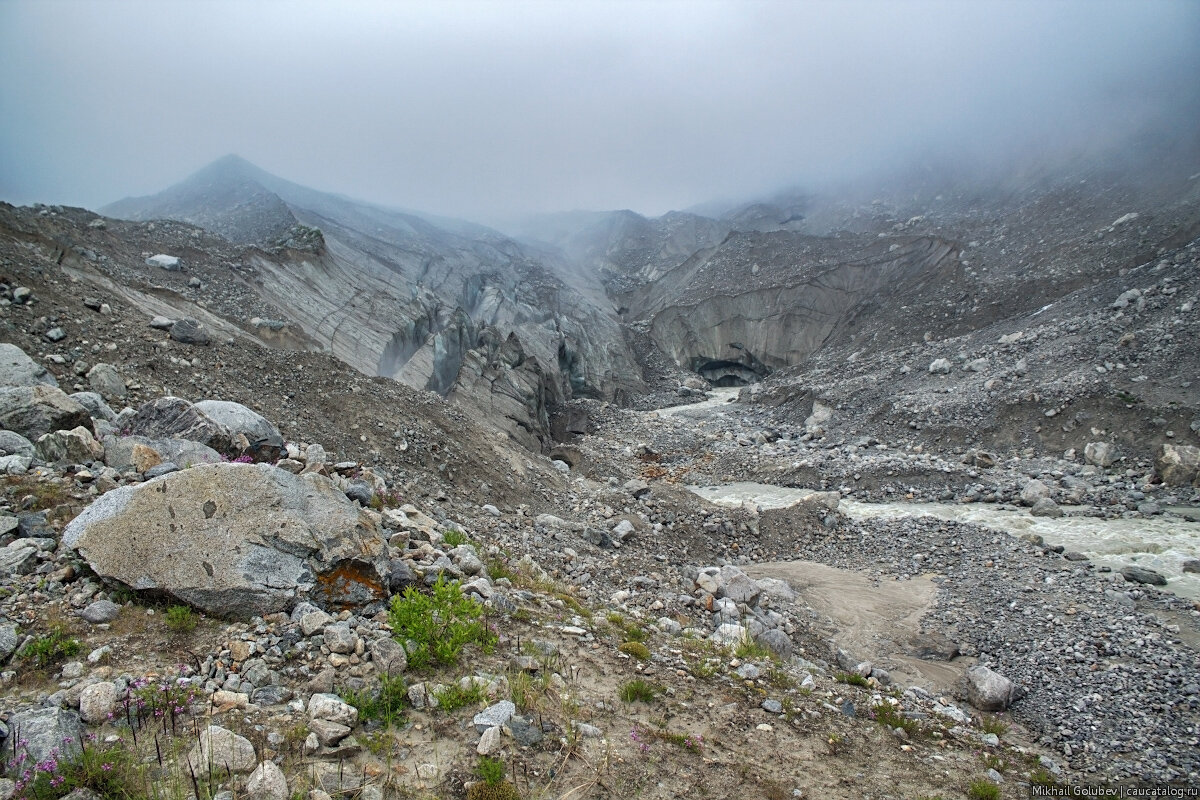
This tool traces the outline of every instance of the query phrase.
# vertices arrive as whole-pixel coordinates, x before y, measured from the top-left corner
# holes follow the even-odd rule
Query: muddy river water
[[[1168,578],[1167,589],[1181,596],[1200,599],[1200,575],[1183,572],[1183,563],[1190,559],[1200,559],[1200,522],[1181,516],[1166,514],[1149,518],[1115,519],[1068,515],[1060,518],[1032,517],[1027,509],[983,504],[922,503],[869,503],[843,499],[838,510],[856,520],[928,516],[946,520],[974,524],[1016,536],[1026,533],[1041,535],[1047,543],[1085,554],[1096,563],[1117,569],[1132,564],[1154,569]],[[743,482],[714,486],[689,486],[691,491],[715,504],[734,506],[750,501],[763,508],[785,508],[813,493],[809,490]]]

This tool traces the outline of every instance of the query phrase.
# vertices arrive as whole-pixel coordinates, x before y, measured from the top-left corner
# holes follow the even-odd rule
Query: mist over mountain
[[[0,796],[263,798],[765,798],[1017,797],[1113,786],[1148,794],[1200,785],[1200,34],[1200,4],[1165,0],[717,2],[271,2],[0,2],[0,540]]]

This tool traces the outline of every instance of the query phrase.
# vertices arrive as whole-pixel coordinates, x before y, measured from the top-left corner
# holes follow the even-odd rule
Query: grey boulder
[[[374,519],[345,498],[329,479],[315,474],[297,476],[270,466],[229,463],[198,466],[103,494],[66,527],[62,542],[78,551],[99,575],[116,579],[138,590],[157,590],[215,616],[241,619],[281,611],[306,598],[329,609],[360,606],[386,597],[387,545]]]
[[[1016,697],[1016,687],[1009,679],[982,665],[976,665],[967,670],[968,699],[975,707],[983,711],[1004,711]]]
[[[144,404],[138,408],[129,423],[129,429],[132,434],[155,438],[177,438],[197,442],[222,453],[228,452],[232,445],[232,434],[228,428],[207,415],[193,404],[183,398],[168,396]]]
[[[195,408],[210,419],[225,427],[233,435],[243,435],[251,445],[264,445],[274,448],[276,452],[284,446],[284,440],[278,429],[263,416],[241,404],[229,401],[211,400],[203,400],[195,404]]]
[[[1200,478],[1200,447],[1188,445],[1175,445],[1164,443],[1161,447],[1155,461],[1156,470],[1164,483],[1171,486],[1179,486],[1196,485]]]
[[[123,399],[126,394],[126,383],[113,365],[101,363],[92,367],[86,375],[92,390],[105,397]]]
[[[169,332],[170,338],[183,344],[208,345],[211,341],[211,336],[207,327],[194,319],[187,318],[176,321],[171,327]]]
[[[91,416],[85,408],[56,387],[40,384],[0,388],[0,426],[32,440],[50,432],[91,425]]]
[[[116,414],[100,395],[96,392],[76,392],[68,396],[85,408],[94,420],[100,420],[111,422],[116,419]]]
[[[55,707],[48,707],[18,712],[10,716],[8,723],[10,737],[14,737],[15,747],[11,744],[5,746],[11,747],[10,753],[26,752],[29,763],[43,762],[51,758],[56,751],[60,759],[70,758],[81,752],[81,744],[84,731],[78,714]]]
[[[58,387],[57,381],[44,367],[34,361],[22,350],[18,347],[9,343],[0,343],[0,386],[29,386],[41,384]]]
[[[1132,565],[1124,567],[1120,571],[1121,575],[1125,577],[1127,581],[1141,584],[1163,586],[1167,585],[1167,578],[1160,573],[1154,570],[1148,568]]]

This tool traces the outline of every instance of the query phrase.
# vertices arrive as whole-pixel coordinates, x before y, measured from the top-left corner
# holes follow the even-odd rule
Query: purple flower
[[[101,765],[101,769],[106,772],[113,770],[113,763],[106,762]]]

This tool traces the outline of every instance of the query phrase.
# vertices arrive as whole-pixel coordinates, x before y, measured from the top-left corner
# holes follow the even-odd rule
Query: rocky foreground
[[[125,389],[120,371],[91,368],[85,379],[98,391],[64,392],[50,372],[13,345],[0,345],[6,503],[0,565],[6,763],[0,796],[24,796],[61,778],[60,788],[103,797],[118,784],[172,787],[167,796],[327,797],[514,796],[587,797],[742,795],[752,786],[766,797],[900,797],[980,791],[984,782],[1019,797],[1026,784],[1084,779],[1194,780],[1199,776],[1197,611],[1191,603],[1035,542],[1019,541],[973,526],[925,521],[856,523],[837,512],[842,492],[815,493],[810,501],[782,510],[713,507],[675,485],[734,463],[762,466],[766,447],[804,439],[791,431],[742,444],[738,414],[701,412],[692,418],[595,407],[595,430],[538,471],[554,499],[453,505],[451,497],[404,496],[384,469],[332,458],[319,442],[289,442],[270,421],[238,402],[159,397],[116,412],[108,403]],[[834,569],[835,580],[866,577],[859,592],[924,581],[933,589],[916,625],[857,640],[805,593],[806,585],[759,572],[796,557]],[[466,598],[481,624],[459,655],[441,660],[396,611],[395,598]],[[728,441],[711,459],[664,454],[664,441]],[[880,470],[893,455],[854,444],[845,456]],[[985,493],[999,494],[1024,471],[1019,462],[998,468]],[[1026,477],[1018,494],[1066,498]],[[1097,503],[1111,484],[1092,480],[1078,499]],[[643,443],[613,448],[610,423]],[[944,464],[947,472],[979,470],[977,454],[970,464]],[[431,619],[454,616],[446,604]]]

